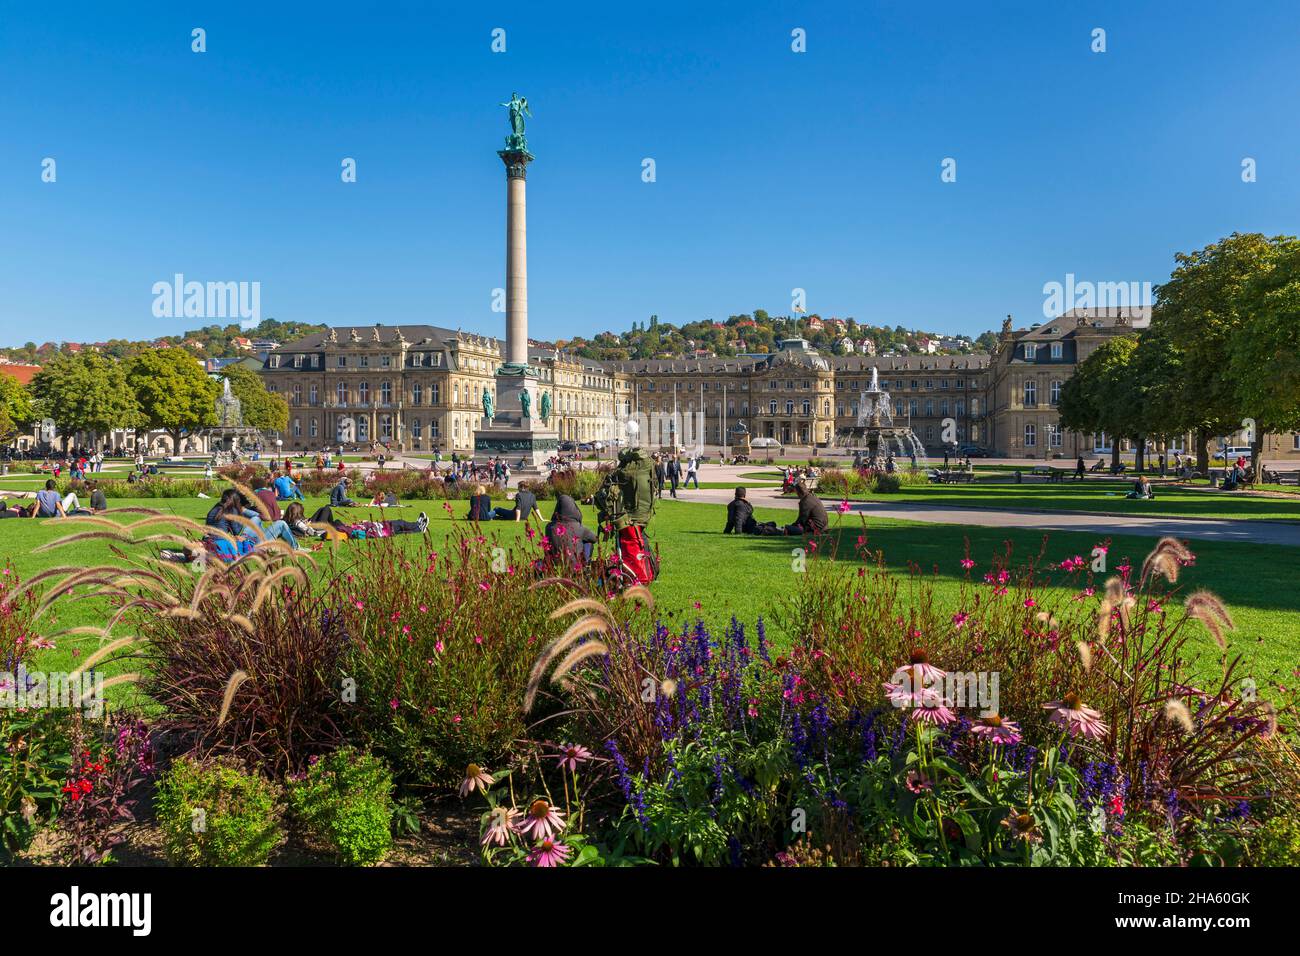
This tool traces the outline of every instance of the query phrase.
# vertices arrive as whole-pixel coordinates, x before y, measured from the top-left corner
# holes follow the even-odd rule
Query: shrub
[[[196,497],[201,493],[212,497],[216,492],[217,484],[202,478],[174,478],[160,475],[143,478],[135,482],[112,478],[91,478],[108,499],[129,498],[156,498],[167,499]],[[84,507],[89,505],[87,481],[60,478],[55,484],[61,494],[65,495],[70,491],[75,492]]]
[[[897,473],[883,473],[876,475],[872,483],[872,491],[877,494],[898,494],[902,489],[903,485],[903,481]]]
[[[42,594],[25,586],[7,563],[0,578],[0,859],[10,858],[26,848],[44,823],[56,816],[62,803],[62,789],[71,760],[66,711],[46,707],[28,708],[18,706],[20,696],[33,687],[35,679],[25,674],[37,650],[54,645],[36,633],[33,618]]]
[[[1253,849],[1251,863],[1258,866],[1281,867],[1300,867],[1300,815],[1292,810],[1271,816],[1253,832],[1250,843]]]
[[[59,820],[59,828],[68,836],[61,855],[65,865],[99,864],[110,861],[112,850],[122,842],[121,823],[134,821],[139,787],[154,771],[154,750],[148,727],[138,718],[131,716],[114,716],[102,721],[74,719],[72,749],[74,759],[62,790],[66,797]]]
[[[392,844],[391,825],[394,811],[391,774],[381,760],[348,747],[311,762],[306,774],[288,782],[289,807],[310,833],[333,847],[340,861],[347,865],[369,865],[381,861]]]
[[[246,772],[231,757],[200,761],[190,757],[180,757],[160,780],[155,806],[158,823],[163,833],[168,857],[176,864],[192,866],[256,866],[265,864],[271,853],[282,841],[283,835],[277,803],[278,788],[263,777]]]
[[[148,601],[131,615],[144,644],[145,675],[141,687],[165,710],[165,721],[195,753],[232,753],[275,774],[304,767],[309,756],[331,750],[342,741],[338,724],[343,686],[341,662],[349,639],[328,582],[302,572],[284,552],[259,551],[265,571],[245,561],[227,569],[212,561],[200,577],[179,572],[172,583],[179,611],[164,602]]]
[[[520,701],[537,648],[554,628],[547,615],[565,598],[562,588],[529,591],[537,576],[538,550],[524,541],[508,549],[496,547],[496,540],[460,531],[446,540],[446,554],[432,549],[422,554],[383,539],[340,554],[354,559],[335,570],[345,627],[351,636],[345,672],[356,681],[357,701],[344,708],[357,741],[386,760],[403,785],[449,788],[460,780],[468,763],[499,758],[525,730]]]
[[[829,497],[845,497],[861,494],[869,489],[860,472],[835,468],[827,468],[821,474],[817,482],[817,491],[819,495]]]
[[[589,499],[595,494],[608,471],[608,466],[597,469],[567,470],[554,471],[546,480],[524,479],[519,482],[519,487],[533,492],[539,500],[553,500],[561,494],[569,495],[579,502]]]

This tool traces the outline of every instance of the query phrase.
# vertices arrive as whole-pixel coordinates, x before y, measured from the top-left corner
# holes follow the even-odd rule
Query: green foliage
[[[312,762],[305,776],[289,781],[288,795],[291,812],[314,835],[333,847],[340,861],[347,865],[372,865],[383,860],[392,843],[391,824],[394,814],[392,778],[384,763],[371,755],[359,753],[349,746]]]
[[[63,802],[61,790],[71,763],[71,750],[65,713],[47,708],[22,712],[0,705],[0,861],[7,861],[26,848],[42,826],[56,816]]]
[[[180,348],[168,348],[144,352],[126,362],[126,379],[140,407],[142,419],[148,428],[163,430],[173,438],[173,451],[179,454],[181,433],[217,424],[215,402],[219,394],[219,387],[206,373],[194,356]]]
[[[288,401],[282,395],[268,391],[258,373],[242,365],[232,364],[222,370],[222,377],[230,382],[232,394],[241,402],[241,415],[245,425],[268,431],[284,432],[288,429],[289,413]]]
[[[187,756],[177,759],[160,781],[155,806],[156,817],[164,835],[168,857],[176,864],[192,866],[262,866],[283,838],[277,801],[278,788],[265,778],[245,772],[238,762],[228,757],[204,761]]]
[[[31,393],[27,387],[11,376],[0,371],[0,442],[4,441],[15,429],[25,427],[35,420],[36,414]]]
[[[1250,836],[1250,862],[1256,866],[1287,867],[1292,868],[1300,866],[1300,815],[1293,808],[1285,812],[1273,815]]]
[[[214,483],[201,478],[172,478],[164,476],[149,476],[133,482],[122,479],[92,478],[108,499],[191,499],[202,493],[213,497],[220,492]],[[56,481],[56,489],[65,496],[69,491],[75,491],[84,507],[89,505],[87,482],[62,477]]]
[[[102,434],[116,428],[132,428],[141,422],[140,408],[121,366],[113,360],[95,353],[60,354],[44,366],[33,378],[31,389],[37,400],[36,414],[54,419],[62,436],[67,436],[79,431]]]

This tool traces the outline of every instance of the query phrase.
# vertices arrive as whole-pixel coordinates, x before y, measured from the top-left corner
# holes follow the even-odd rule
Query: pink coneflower
[[[529,851],[528,860],[531,864],[537,867],[553,867],[561,865],[567,861],[570,854],[570,846],[547,837],[543,839]]]
[[[560,811],[556,810],[544,799],[539,798],[530,805],[522,821],[517,828],[519,833],[526,836],[531,834],[541,841],[546,841],[565,827]]]
[[[561,767],[575,773],[578,765],[590,759],[592,755],[590,751],[583,746],[572,743],[561,744],[561,752],[557,759]]]
[[[498,846],[503,846],[507,844],[516,827],[520,812],[511,807],[499,806],[492,809],[488,825],[481,839],[481,845],[485,846],[492,843]]]
[[[1002,820],[1000,825],[1005,828],[1013,839],[1019,839],[1031,843],[1039,842],[1042,836],[1038,831],[1033,817],[1029,813],[1012,814]]]
[[[930,664],[926,652],[919,648],[913,648],[909,656],[909,664],[895,672],[894,679],[898,679],[899,671],[909,671],[914,682],[918,685],[927,685],[937,680],[941,680],[946,676],[945,672]],[[913,631],[913,637],[918,632]]]
[[[978,719],[971,727],[972,732],[996,744],[1018,744],[1021,740],[1020,729],[1016,722],[1002,718],[996,714]]]
[[[485,792],[489,789],[493,782],[492,778],[485,768],[481,768],[478,764],[472,763],[466,767],[465,776],[459,788],[459,795],[463,798],[476,789]]]
[[[1042,705],[1044,709],[1051,711],[1050,721],[1064,727],[1072,735],[1080,735],[1090,738],[1100,738],[1108,734],[1108,727],[1102,720],[1099,712],[1082,704],[1078,695],[1072,692],[1066,694],[1061,700],[1049,702]]]
[[[923,696],[922,704],[911,711],[911,719],[914,721],[930,723],[936,726],[944,726],[956,721],[956,716],[949,708],[949,702],[934,691],[927,691]]]

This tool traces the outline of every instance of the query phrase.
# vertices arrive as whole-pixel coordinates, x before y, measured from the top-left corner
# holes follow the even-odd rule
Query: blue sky
[[[493,289],[504,285],[504,170],[495,153],[508,129],[502,102],[516,89],[530,99],[529,245],[531,334],[544,339],[622,329],[654,313],[674,323],[753,310],[788,313],[792,288],[805,288],[810,312],[975,335],[1013,312],[1019,325],[1040,320],[1046,281],[1161,281],[1174,257],[1236,230],[1295,233],[1300,220],[1299,23],[1293,3],[692,3],[612,4],[254,3],[19,4],[5,0],[0,27],[0,342],[148,337],[204,323],[153,317],[151,286],[179,272],[197,281],[260,281],[262,316],[325,323],[427,322],[502,335],[505,318],[491,310]],[[342,158],[357,159],[358,183],[340,182]],[[207,53],[191,53],[191,28],[207,30]],[[1257,160],[1258,182],[1241,182],[1242,158]],[[940,182],[940,163],[957,159],[957,182]],[[57,160],[57,183],[41,182],[43,158]],[[507,53],[491,52],[491,30],[505,28]],[[806,29],[807,53],[791,52],[792,29]],[[1091,52],[1093,28],[1106,29],[1106,53]],[[657,182],[642,182],[642,159],[655,159]]]

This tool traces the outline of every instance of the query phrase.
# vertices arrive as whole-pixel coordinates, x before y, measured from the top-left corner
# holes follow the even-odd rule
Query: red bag
[[[658,557],[650,547],[641,526],[629,525],[617,531],[617,546],[612,559],[614,566],[611,570],[622,582],[626,587],[635,584],[649,585],[657,576],[659,568]]]

